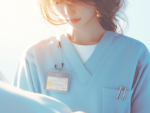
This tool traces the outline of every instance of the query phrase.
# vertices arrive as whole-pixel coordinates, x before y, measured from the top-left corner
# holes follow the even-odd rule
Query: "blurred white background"
[[[40,12],[37,5],[36,0],[0,0],[0,70],[5,76],[8,79],[11,84],[18,64],[18,61],[22,53],[28,46],[37,42],[41,40],[49,37],[53,35],[57,35],[62,33],[66,31],[69,26],[67,25],[56,27],[49,24],[47,26],[46,24],[43,20],[40,14]],[[125,35],[133,38],[139,40],[145,44],[150,51],[150,27],[149,29],[150,23],[150,12],[149,14],[150,9],[149,4],[150,6],[150,0],[128,0],[129,3],[126,12],[125,12],[128,18],[129,22],[129,28],[126,32],[125,30]]]

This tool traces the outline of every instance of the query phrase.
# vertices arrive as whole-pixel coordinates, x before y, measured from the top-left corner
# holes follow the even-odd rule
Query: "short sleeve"
[[[146,59],[138,65],[136,70],[138,70],[138,75],[135,87],[133,88],[135,88],[132,96],[131,109],[131,113],[150,113],[150,53],[144,55],[148,55],[147,56]],[[142,57],[144,58],[146,56]]]
[[[40,52],[42,50],[38,48],[45,46],[43,47],[47,47],[46,43],[47,44],[50,40],[51,39],[55,38],[53,37],[51,37],[47,39],[44,39],[29,46],[25,49],[20,58],[19,61],[15,74],[13,82],[13,85],[21,89],[26,90],[31,92],[40,93],[42,92],[41,85],[41,83],[39,75],[40,75],[39,72],[38,68],[41,66],[38,64],[38,61],[42,59]]]
[[[32,63],[30,59],[28,59],[29,55],[26,54],[28,53],[24,53],[19,60],[19,61],[16,72],[15,71],[15,76],[13,81],[13,85],[17,87],[18,88],[28,91],[35,92],[31,75],[34,71],[32,68],[35,68],[30,64]]]

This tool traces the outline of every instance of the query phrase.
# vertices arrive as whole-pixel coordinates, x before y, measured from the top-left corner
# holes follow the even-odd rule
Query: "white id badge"
[[[58,70],[51,70],[53,71],[48,71],[46,76],[45,89],[46,90],[50,91],[65,92],[67,93],[69,89],[70,77],[71,73],[70,75],[70,72],[66,72]]]

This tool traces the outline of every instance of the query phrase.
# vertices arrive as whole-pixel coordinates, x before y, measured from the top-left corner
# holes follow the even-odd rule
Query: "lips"
[[[77,19],[69,19],[68,21],[71,23],[77,23],[81,18]]]

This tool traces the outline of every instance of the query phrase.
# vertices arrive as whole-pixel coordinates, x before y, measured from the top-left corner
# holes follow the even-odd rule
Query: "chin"
[[[68,23],[71,28],[74,29],[78,30],[84,27],[84,26],[88,23],[84,21],[84,22],[81,21],[78,23],[73,24],[75,23]]]

